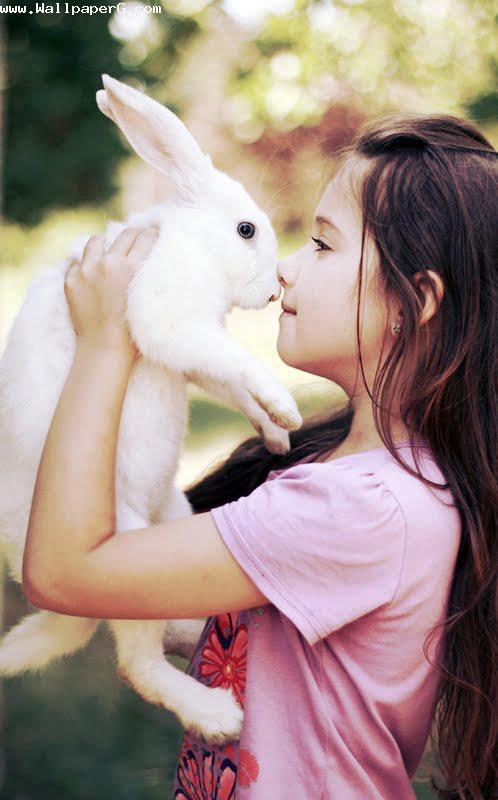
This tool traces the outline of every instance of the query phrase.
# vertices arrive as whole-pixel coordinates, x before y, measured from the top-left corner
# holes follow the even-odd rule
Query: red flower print
[[[224,759],[219,770],[214,770],[214,752],[203,751],[202,758],[202,765],[200,766],[194,752],[188,749],[186,754],[182,754],[177,769],[177,779],[179,787],[175,792],[174,800],[232,800],[235,796],[236,774],[236,767],[228,758]]]
[[[226,635],[224,631],[233,631],[234,627],[229,613],[218,617],[218,625],[212,629],[207,642],[202,650],[199,671],[200,676],[210,679],[208,686],[215,687],[230,688],[243,709],[244,706],[246,675],[247,625],[240,625],[236,628],[234,636]],[[218,634],[217,628],[220,629],[222,637],[226,639],[227,645],[225,647]]]
[[[249,786],[250,783],[256,780],[259,773],[259,765],[254,755],[248,749],[241,749],[239,754],[238,771],[238,781],[242,787]]]

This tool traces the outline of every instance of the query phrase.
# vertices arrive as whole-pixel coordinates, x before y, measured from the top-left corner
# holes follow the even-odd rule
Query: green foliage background
[[[495,3],[488,0],[461,0],[457,3],[406,0],[339,0],[333,3],[322,0],[297,0],[292,14],[270,15],[242,51],[230,83],[231,94],[238,97],[244,118],[259,128],[269,124],[287,130],[319,120],[327,109],[324,84],[331,75],[350,89],[349,101],[373,113],[395,107],[405,93],[417,100],[418,111],[444,106],[448,111],[465,114],[495,132],[498,118],[497,55],[498,14]],[[107,201],[116,190],[113,171],[127,152],[119,135],[102,115],[95,113],[95,91],[104,72],[134,83],[165,102],[168,82],[190,41],[205,28],[210,13],[224,6],[217,0],[201,3],[199,13],[181,14],[182,2],[169,3],[162,1],[162,14],[154,16],[152,30],[128,43],[111,36],[105,15],[5,14],[8,70],[6,85],[6,146],[4,215],[11,220],[30,225],[38,222],[55,206],[67,208]],[[277,54],[291,54],[296,60],[298,75],[285,75],[274,58]],[[291,108],[283,110],[273,101],[271,92],[291,95]],[[27,0],[27,10],[35,9],[35,0]]]
[[[157,84],[166,82],[178,58],[179,49],[198,31],[198,23],[192,18],[175,15],[166,10],[159,16],[157,40],[148,47],[146,57],[135,70],[131,63],[125,69],[119,57],[124,51],[123,43],[112,37],[102,15],[70,16],[66,14],[7,14],[6,20],[8,73],[6,99],[7,107],[4,215],[8,218],[30,226],[38,222],[54,207],[70,208],[88,204],[101,204],[111,198],[118,188],[114,180],[117,164],[129,152],[118,132],[101,113],[96,113],[95,90],[102,87],[101,75],[105,73],[130,79],[139,74],[141,87],[154,96]]]

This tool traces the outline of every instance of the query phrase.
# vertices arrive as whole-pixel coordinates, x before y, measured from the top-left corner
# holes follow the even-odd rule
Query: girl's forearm
[[[79,558],[83,569],[85,555],[113,534],[115,527],[115,466],[117,441],[122,408],[133,360],[125,350],[104,348],[78,340],[75,356],[56,409],[43,450],[32,501],[23,566],[23,580],[35,588],[56,579],[66,567],[77,568]]]

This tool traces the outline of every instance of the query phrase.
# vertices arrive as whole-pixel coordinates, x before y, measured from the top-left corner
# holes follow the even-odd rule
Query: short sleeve
[[[391,489],[370,470],[345,462],[312,462],[293,466],[277,475],[273,473],[249,495],[214,508],[210,512],[224,542],[240,566],[269,601],[291,620],[311,645],[347,624],[391,602],[400,581],[406,533],[403,513]]]

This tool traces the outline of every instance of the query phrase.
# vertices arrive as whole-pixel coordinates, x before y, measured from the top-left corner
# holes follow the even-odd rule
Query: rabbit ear
[[[108,117],[114,122],[118,124],[117,120],[113,115],[108,102],[107,98],[107,94],[105,90],[99,90],[96,94],[96,100],[98,107],[102,113]]]
[[[186,127],[175,114],[143,93],[105,74],[101,76],[106,90],[97,92],[97,102],[100,110],[116,123],[138,155],[149,164],[167,175],[172,181],[178,195],[186,202],[194,200],[199,194],[201,185],[212,165]]]

